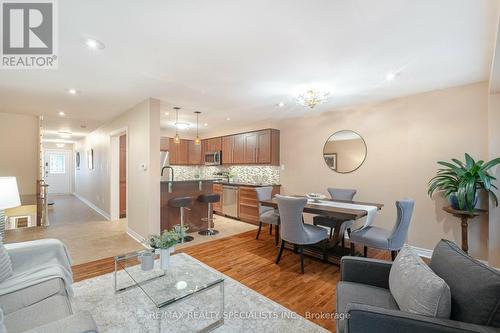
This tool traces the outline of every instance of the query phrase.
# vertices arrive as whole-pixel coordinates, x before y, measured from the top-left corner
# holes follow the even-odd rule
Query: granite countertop
[[[189,182],[196,182],[203,181],[201,182],[210,181],[214,182],[218,180],[219,179],[213,178],[198,178],[200,179],[196,179],[178,180],[171,181],[169,180],[167,181],[163,180],[159,182],[164,183],[172,183]]]

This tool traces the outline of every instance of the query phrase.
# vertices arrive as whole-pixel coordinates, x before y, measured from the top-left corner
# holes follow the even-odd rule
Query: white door
[[[44,158],[45,168],[45,182],[49,185],[48,189],[48,193],[53,194],[66,194],[71,193],[71,174],[72,170],[71,163],[71,151],[65,150],[45,150]]]

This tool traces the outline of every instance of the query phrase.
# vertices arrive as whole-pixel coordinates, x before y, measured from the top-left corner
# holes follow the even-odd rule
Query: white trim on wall
[[[76,197],[92,209],[104,217],[105,219],[110,220],[110,215],[98,207],[93,204],[89,201],[76,193],[74,193],[72,194]]]
[[[127,234],[142,245],[146,248],[146,247],[142,242],[144,239],[144,237],[143,237],[131,229],[132,228],[127,227]]]
[[[409,245],[416,253],[418,255],[421,257],[430,258],[432,257],[433,250],[422,248],[414,246]]]

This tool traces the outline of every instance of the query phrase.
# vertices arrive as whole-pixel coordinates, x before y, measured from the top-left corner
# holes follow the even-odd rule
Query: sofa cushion
[[[25,287],[25,288],[6,294],[0,296],[0,303],[2,306],[5,314],[8,314],[38,302],[56,294],[65,295],[65,288],[64,281],[60,278],[55,278],[33,285]]]
[[[32,305],[6,315],[5,318],[5,325],[8,333],[14,333],[23,332],[33,328],[39,326],[61,319],[71,315],[71,309],[69,299],[65,296],[59,295],[55,295]]]
[[[4,243],[0,243],[0,283],[4,281],[8,278],[13,275],[12,264],[10,258],[3,244]]]
[[[445,281],[449,285],[451,293],[451,319],[476,324],[496,327],[500,327],[500,272],[474,259],[462,251],[457,245],[450,241],[446,240],[441,240],[434,249],[430,265],[430,268]]]
[[[336,313],[344,313],[348,304],[353,303],[365,304],[386,309],[399,310],[398,306],[388,289],[373,286],[350,282],[341,281],[337,284],[336,293],[336,302],[337,306]],[[345,332],[345,320],[341,319],[337,321],[337,332]]]
[[[389,288],[400,309],[407,312],[433,317],[442,318],[449,318],[451,309],[451,300],[450,289],[444,280],[431,270],[423,261],[408,245],[404,245],[401,251],[396,258],[391,268],[389,276]]]

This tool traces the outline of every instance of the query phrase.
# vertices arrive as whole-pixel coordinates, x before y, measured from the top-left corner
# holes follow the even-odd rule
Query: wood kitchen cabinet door
[[[220,201],[218,202],[213,203],[213,210],[217,213],[221,214],[222,212],[222,205],[223,193],[222,184],[213,184],[213,193],[221,195],[220,196]]]
[[[257,135],[257,152],[256,163],[261,164],[267,164],[271,163],[271,130],[264,130],[256,133]]]
[[[239,216],[240,220],[259,225],[259,210],[257,197],[255,187],[239,186]],[[273,186],[272,196],[280,193],[280,186]]]
[[[201,156],[202,147],[201,143],[196,145],[194,140],[188,140],[188,164],[191,165],[200,165],[202,161]]]
[[[173,138],[170,138],[169,141],[169,160],[171,165],[176,165],[178,160],[178,155],[179,151],[177,148],[177,143],[176,145]]]
[[[180,143],[175,143],[174,139],[172,137],[169,142],[170,162],[171,165],[188,165],[189,157],[189,140],[181,139]]]
[[[245,162],[245,134],[239,134],[233,136],[234,143],[233,144],[233,159],[232,163],[235,164],[244,164]]]
[[[222,138],[222,164],[232,164],[233,162],[233,156],[234,140],[234,136],[227,136]]]
[[[222,149],[222,139],[221,137],[217,137],[215,138],[211,138],[206,140],[207,142],[207,152],[214,152],[221,151]]]
[[[251,132],[249,133],[245,133],[244,136],[244,163],[247,164],[252,164],[256,163],[257,159],[257,132]]]

